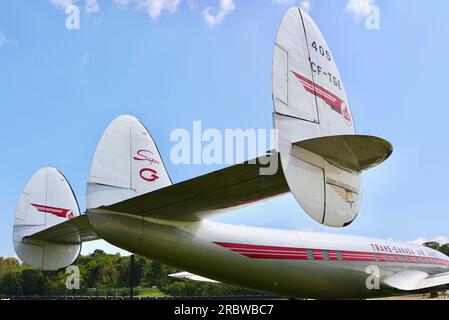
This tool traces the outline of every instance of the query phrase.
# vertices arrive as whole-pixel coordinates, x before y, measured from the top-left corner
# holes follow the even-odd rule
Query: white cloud
[[[100,11],[100,7],[97,1],[98,0],[84,0],[84,9],[87,15],[89,15],[93,13],[96,13]],[[57,8],[61,9],[65,9],[66,8],[70,5],[77,5],[78,1],[79,0],[50,0],[50,3]],[[120,1],[118,0],[113,0],[116,1]]]
[[[125,8],[131,7],[139,11],[146,12],[151,19],[154,20],[160,17],[165,12],[171,14],[175,14],[179,10],[181,3],[185,3],[188,8],[193,11],[197,9],[200,5],[201,1],[193,0],[112,0],[113,3],[120,7]],[[216,0],[217,4],[216,6],[208,6],[202,11],[202,15],[210,27],[212,27],[223,22],[227,15],[228,15],[235,10],[235,5],[233,0]],[[63,9],[70,5],[76,5],[82,2],[84,3],[84,10],[87,15],[94,13],[98,13],[100,10],[98,0],[50,0],[50,3],[55,7]],[[303,3],[305,8],[309,6],[307,0],[303,1]],[[293,1],[291,0],[275,0],[278,1]]]
[[[129,3],[129,0],[113,0],[114,3],[119,6],[127,7]]]
[[[366,17],[371,13],[372,7],[374,4],[375,6],[375,0],[349,0],[346,6],[346,10],[353,14],[356,20],[359,20]]]
[[[196,9],[198,5],[196,1],[194,0],[188,0],[187,3],[188,6],[190,10],[194,10]]]
[[[299,5],[297,6],[307,12],[309,12],[310,8],[310,1],[308,0],[301,1],[301,2],[297,0],[273,0],[273,2],[278,4],[285,5]]]
[[[208,7],[203,10],[203,17],[206,21],[210,27],[214,27],[216,25],[222,23],[225,18],[230,13],[235,10],[235,6],[233,0],[219,0],[219,8],[218,10],[213,8],[214,7]]]
[[[76,0],[50,0],[51,4],[58,8],[65,9],[67,6],[72,5],[76,3]]]
[[[449,243],[449,239],[443,236],[437,236],[434,240],[434,241],[439,243],[442,244],[447,244]]]
[[[171,14],[176,13],[181,2],[181,0],[114,0],[114,4],[115,3],[120,6],[125,7],[132,5],[138,10],[144,11],[148,14],[151,19],[156,19],[165,11]]]
[[[86,0],[85,3],[85,7],[84,5],[85,12],[89,15],[93,13],[97,13],[100,11],[100,7],[97,2],[97,0]]]
[[[436,242],[442,245],[444,244],[448,244],[449,243],[449,239],[447,237],[443,236],[438,236],[433,239],[421,238],[411,241],[407,241],[410,243],[419,244],[421,245],[428,242]]]
[[[0,34],[0,47],[2,47],[7,41],[6,36],[1,33]]]
[[[309,12],[310,8],[310,2],[308,1],[302,1],[300,5],[300,8],[307,12]]]
[[[0,47],[2,47],[8,45],[15,44],[15,41],[7,37],[7,36],[0,32]]]

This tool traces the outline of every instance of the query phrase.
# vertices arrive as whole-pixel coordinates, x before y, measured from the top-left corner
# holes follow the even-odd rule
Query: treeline
[[[445,244],[441,245],[437,242],[426,242],[428,243],[424,243],[424,246],[431,248],[435,250],[437,250],[448,256],[449,256],[449,244]]]
[[[80,289],[67,291],[66,286],[67,275],[64,270],[52,272],[36,270],[22,264],[15,258],[0,258],[0,296],[10,296],[23,295],[28,296],[47,295],[99,295],[103,296],[110,295],[129,295],[130,273],[130,256],[122,256],[118,254],[107,254],[101,250],[97,250],[91,254],[86,256],[80,255],[74,264],[80,269]],[[133,270],[133,283],[134,287],[151,288],[157,288],[164,294],[171,296],[212,296],[235,295],[255,295],[260,294],[235,287],[219,284],[184,281],[167,277],[172,273],[181,271],[153,260],[150,260],[136,255]]]
[[[130,273],[130,256],[122,256],[118,254],[107,254],[101,250],[97,250],[91,254],[86,256],[80,255],[74,264],[80,269],[80,289],[72,291],[66,290],[66,281],[68,274],[63,270],[52,272],[39,271],[22,264],[15,258],[0,258],[0,296],[36,296],[43,295],[47,296],[54,295],[94,295],[109,296],[118,294],[124,296],[129,295]],[[214,296],[237,295],[261,295],[258,293],[227,285],[177,280],[167,276],[180,271],[172,267],[136,255],[133,270],[133,287],[156,288],[163,294],[170,296]],[[449,244],[441,245],[435,242],[428,242],[423,245],[449,255]]]

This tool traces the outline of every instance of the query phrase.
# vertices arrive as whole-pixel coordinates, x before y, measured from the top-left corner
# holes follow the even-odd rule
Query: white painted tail
[[[109,125],[97,146],[93,160],[87,187],[87,209],[91,209],[114,204],[168,186],[172,184],[153,139],[139,120],[131,116],[120,116]]]
[[[375,137],[363,137],[355,135],[354,121],[343,83],[333,56],[323,36],[317,26],[308,14],[299,8],[292,8],[284,15],[276,40],[273,62],[273,79],[274,123],[278,133],[278,141],[277,150],[281,156],[282,168],[291,191],[298,202],[312,218],[321,224],[334,227],[342,227],[351,223],[356,217],[360,209],[362,189],[361,182],[361,172],[386,160],[392,152],[392,146],[385,140]]]
[[[73,263],[78,256],[81,248],[80,244],[72,244],[52,243],[26,238],[31,235],[76,217],[80,215],[78,205],[75,197],[69,184],[62,174],[53,168],[43,168],[36,173],[30,180],[23,191],[20,197],[16,212],[13,236],[14,246],[16,252],[19,258],[26,264],[38,269],[49,270],[56,270],[67,266]]]

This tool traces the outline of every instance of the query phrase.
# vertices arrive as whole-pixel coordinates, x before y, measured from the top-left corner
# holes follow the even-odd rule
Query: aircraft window
[[[312,250],[310,249],[308,249],[307,252],[307,256],[308,260],[314,260],[314,255]]]
[[[341,261],[343,260],[343,255],[341,251],[338,251],[336,252],[337,258],[340,262]]]
[[[325,260],[329,260],[329,255],[328,251],[323,250],[323,259]]]

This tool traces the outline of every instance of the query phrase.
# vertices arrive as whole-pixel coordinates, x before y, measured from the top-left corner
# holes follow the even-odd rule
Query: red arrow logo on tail
[[[344,101],[329,91],[310,80],[295,72],[291,70],[292,74],[297,78],[298,78],[301,83],[304,87],[306,91],[324,100],[326,104],[330,106],[332,110],[333,110],[343,116],[345,120],[351,123],[351,116],[349,110]]]

